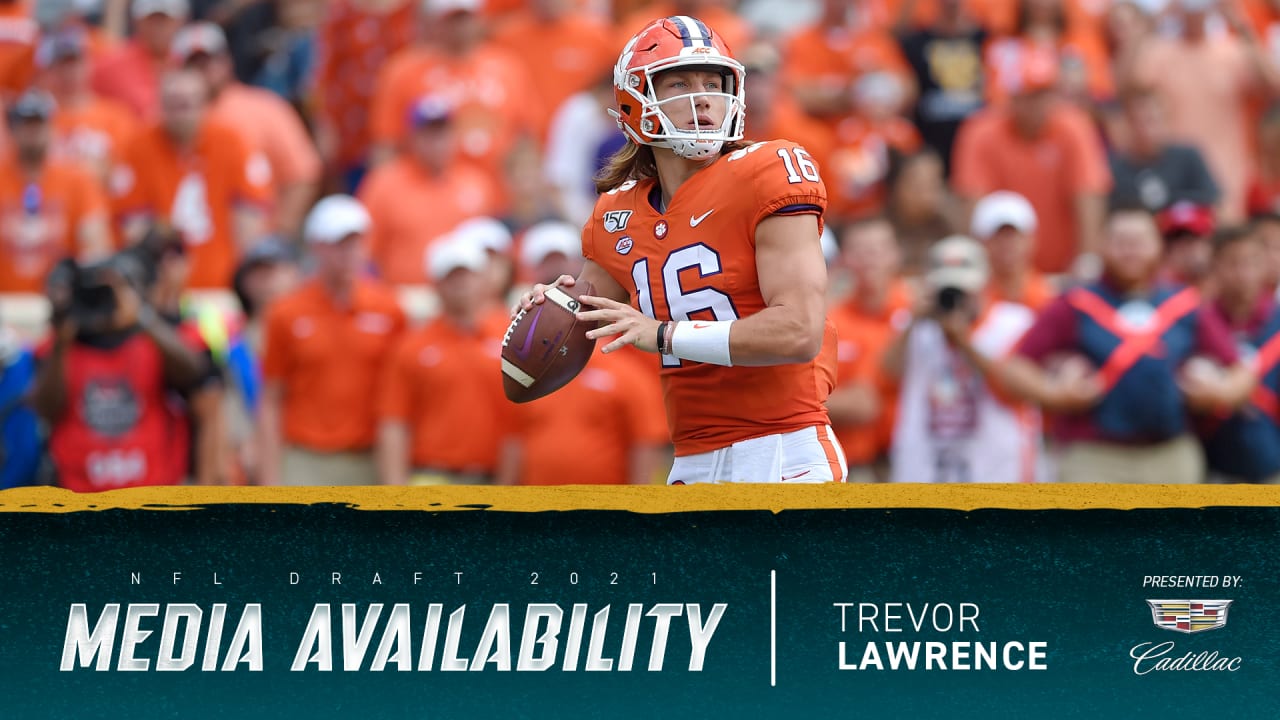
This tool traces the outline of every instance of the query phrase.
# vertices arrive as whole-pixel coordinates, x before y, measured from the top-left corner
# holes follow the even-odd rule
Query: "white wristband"
[[[732,366],[730,354],[730,329],[734,321],[681,321],[676,324],[669,351],[672,356],[687,360],[724,366]]]

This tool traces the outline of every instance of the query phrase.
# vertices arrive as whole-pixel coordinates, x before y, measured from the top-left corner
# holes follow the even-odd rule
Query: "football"
[[[508,399],[517,403],[529,402],[545,396],[564,386],[583,369],[594,351],[595,341],[585,336],[592,323],[577,321],[576,312],[580,309],[579,296],[593,294],[594,289],[590,283],[580,283],[570,288],[550,287],[546,292],[546,301],[527,311],[522,311],[511,321],[503,341],[501,357],[504,391]]]

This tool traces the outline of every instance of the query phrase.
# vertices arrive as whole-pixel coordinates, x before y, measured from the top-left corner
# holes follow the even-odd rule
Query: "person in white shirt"
[[[929,251],[922,304],[909,326],[891,345],[884,358],[885,371],[901,380],[898,410],[891,451],[892,482],[949,482],[998,483],[1031,482],[1041,479],[1040,414],[1035,407],[1009,401],[991,386],[993,364],[1011,349],[1034,320],[1034,313],[1024,305],[984,299],[990,270],[983,245],[967,237],[951,236],[936,243]]]

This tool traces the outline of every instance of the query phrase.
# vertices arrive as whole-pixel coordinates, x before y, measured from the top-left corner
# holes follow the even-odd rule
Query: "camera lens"
[[[965,296],[965,292],[959,288],[951,287],[944,287],[938,291],[937,302],[937,307],[944,312],[950,312],[956,310],[962,303]]]

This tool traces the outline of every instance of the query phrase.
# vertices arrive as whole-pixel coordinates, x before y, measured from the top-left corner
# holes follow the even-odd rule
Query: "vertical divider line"
[[[777,681],[776,619],[776,570],[771,570],[770,605],[770,683],[771,687],[776,687]]]

